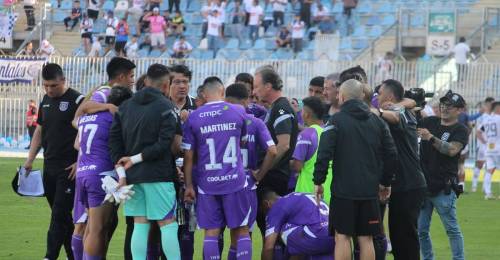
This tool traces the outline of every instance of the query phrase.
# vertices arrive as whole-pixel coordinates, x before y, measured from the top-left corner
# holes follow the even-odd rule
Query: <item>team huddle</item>
[[[52,214],[47,240],[46,259],[56,259],[63,244],[69,259],[105,259],[108,247],[118,223],[118,206],[122,203],[127,225],[124,249],[124,259],[194,259],[194,230],[204,229],[203,259],[252,259],[252,232],[259,230],[264,238],[261,259],[350,259],[353,252],[357,259],[383,259],[387,246],[382,219],[385,208],[389,203],[389,233],[393,242],[395,259],[419,259],[421,243],[424,259],[432,259],[432,247],[425,237],[429,230],[419,224],[431,220],[419,211],[429,202],[431,215],[435,197],[450,196],[446,185],[455,183],[460,152],[467,144],[467,131],[464,126],[451,124],[465,103],[461,96],[451,92],[440,99],[441,117],[418,118],[411,110],[417,105],[412,99],[403,97],[404,89],[396,80],[385,80],[374,95],[366,83],[366,73],[358,66],[337,74],[314,78],[309,87],[309,97],[302,99],[302,111],[297,110],[297,102],[282,96],[283,82],[272,66],[259,67],[254,74],[240,73],[228,87],[216,76],[207,77],[197,89],[195,98],[188,95],[192,73],[185,65],[166,66],[154,63],[136,83],[133,61],[118,57],[112,59],[106,67],[109,82],[92,90],[87,97],[66,86],[63,71],[58,64],[46,64],[42,71],[45,93],[38,114],[38,122],[25,168],[29,171],[40,147],[44,148],[44,185]],[[491,175],[500,164],[500,102],[494,102],[478,129],[486,134],[481,139],[487,160],[490,182],[485,182],[484,191],[491,196]],[[224,245],[223,233],[227,227],[231,232],[228,256],[221,256]],[[456,255],[463,254],[463,240],[457,240]],[[445,167],[447,172],[439,175],[431,172]],[[419,160],[419,147],[425,153]],[[452,185],[452,195],[459,194]],[[416,135],[422,139],[420,146]],[[420,163],[429,165],[421,168]]]

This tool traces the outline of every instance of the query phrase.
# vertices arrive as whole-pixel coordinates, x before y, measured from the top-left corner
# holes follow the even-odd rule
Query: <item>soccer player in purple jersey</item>
[[[90,260],[105,258],[108,240],[109,220],[115,208],[112,204],[103,202],[106,193],[102,188],[101,178],[105,175],[113,175],[114,166],[111,160],[108,150],[108,144],[109,130],[113,120],[113,116],[109,111],[104,111],[93,114],[87,114],[80,117],[78,124],[79,135],[77,143],[80,151],[79,155],[77,171],[75,205],[75,212],[78,211],[77,207],[80,203],[84,205],[88,215],[87,226],[87,231],[83,242],[84,246],[83,259]],[[132,91],[125,87],[114,87],[110,92],[107,98],[108,103],[118,106],[124,101],[132,96]]]
[[[235,83],[239,83],[244,85],[247,89],[250,101],[246,107],[245,107],[248,114],[251,114],[257,118],[264,120],[267,114],[267,109],[258,103],[257,96],[253,96],[253,87],[254,79],[252,75],[248,73],[241,73],[237,75],[235,79]]]
[[[78,121],[78,118],[84,114],[90,114],[102,111],[109,111],[114,114],[117,110],[117,107],[106,102],[106,94],[101,92],[106,89],[110,89],[114,86],[128,86],[128,88],[132,89],[135,77],[134,70],[136,67],[134,63],[126,58],[119,57],[115,57],[106,65],[106,71],[109,79],[107,83],[91,91],[89,95],[84,101],[75,114],[73,124],[75,128]]]
[[[241,158],[241,142],[245,140],[247,134],[246,129],[247,116],[240,109],[233,105],[223,101],[224,87],[219,81],[214,78],[204,83],[203,95],[207,103],[191,113],[184,126],[183,147],[185,151],[184,164],[186,189],[185,194],[185,201],[193,202],[196,196],[196,209],[198,226],[205,230],[205,235],[203,253],[205,259],[220,259],[218,240],[221,229],[227,225],[231,230],[232,237],[238,237],[237,243],[237,259],[251,259],[252,247],[248,227],[248,219],[251,212],[249,200],[245,189],[246,177]],[[196,177],[197,191],[197,197],[193,187],[192,170],[194,164],[197,168]]]
[[[261,180],[270,167],[277,153],[276,147],[266,126],[262,120],[257,118],[250,114],[248,114],[247,131],[247,142],[242,150],[243,160],[243,165],[247,174],[247,191],[251,205],[251,212],[249,222],[250,231],[252,230],[256,220],[257,214],[257,208],[258,204],[256,191],[257,187],[257,182]],[[247,108],[249,101],[248,93],[244,85],[236,83],[229,86],[226,90],[226,101],[233,104],[240,105],[244,108]],[[263,161],[261,170],[257,173],[259,162],[259,155],[262,152],[266,152],[266,154]],[[230,256],[236,254],[236,245],[232,244],[229,252]],[[235,257],[228,257],[229,260],[237,258]],[[231,241],[235,241],[234,237]]]
[[[268,191],[263,194],[263,205],[266,216],[266,228],[264,244],[261,259],[266,260],[278,259],[279,257],[274,255],[276,241],[277,243],[280,238],[286,247],[286,255],[293,257],[309,257],[305,259],[323,260],[333,259],[333,252],[334,238],[329,235],[328,224],[329,226],[329,208],[323,200],[317,203],[313,194],[296,193],[292,193],[284,197],[280,197],[274,191]]]

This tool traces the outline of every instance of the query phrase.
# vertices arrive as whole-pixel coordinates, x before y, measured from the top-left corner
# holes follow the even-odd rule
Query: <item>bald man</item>
[[[378,200],[379,193],[384,200],[390,196],[390,184],[397,161],[397,150],[387,125],[377,116],[370,112],[369,108],[363,100],[365,96],[363,84],[356,80],[346,80],[340,87],[339,94],[340,111],[332,116],[326,126],[320,140],[314,174],[314,182],[316,186],[316,195],[318,202],[323,194],[323,184],[328,173],[329,161],[333,161],[333,171],[336,177],[331,186],[330,219],[330,234],[335,234],[335,260],[346,260],[351,259],[350,241],[353,236],[357,236],[360,246],[360,260],[371,260],[376,259],[373,244],[373,236],[380,233],[380,216]]]

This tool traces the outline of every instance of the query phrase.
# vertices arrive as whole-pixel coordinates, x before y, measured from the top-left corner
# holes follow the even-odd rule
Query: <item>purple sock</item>
[[[286,259],[284,251],[284,249],[280,244],[276,244],[274,247],[273,258],[275,260],[282,260]]]
[[[159,243],[149,243],[148,241],[147,254],[147,260],[155,260],[159,259],[160,253],[160,247]]]
[[[73,255],[75,260],[82,260],[83,258],[83,245],[82,236],[76,235],[72,235],[71,246],[73,253]]]
[[[83,253],[83,260],[100,260],[103,258],[100,256],[90,256],[85,253],[84,251]]]
[[[207,260],[215,260],[220,259],[219,246],[218,241],[218,237],[205,236],[203,247],[203,251],[204,259]]]
[[[243,236],[240,236],[237,242],[237,252],[236,259],[241,260],[251,260],[252,258],[252,242],[248,234]]]
[[[228,254],[228,258],[226,259],[231,260],[235,260],[237,259],[236,254],[237,256],[237,252],[236,248],[235,248],[231,246],[229,249]]]

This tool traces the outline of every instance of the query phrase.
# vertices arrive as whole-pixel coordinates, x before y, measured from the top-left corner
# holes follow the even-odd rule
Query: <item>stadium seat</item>
[[[381,22],[380,17],[376,15],[372,16],[370,16],[367,21],[366,24],[366,25],[370,26],[379,25]]]
[[[372,13],[373,9],[372,11],[372,5],[370,3],[366,2],[364,2],[364,3],[358,6],[358,8],[356,8],[356,12],[360,14],[363,14]]]
[[[237,49],[239,46],[239,40],[234,38],[230,38],[225,47],[227,49]]]
[[[310,50],[314,50],[316,44],[314,40],[309,42],[308,41],[307,47],[306,45],[305,49]]]
[[[187,37],[187,39],[186,40],[194,47],[192,48],[196,48],[200,43],[201,39],[198,37]]]
[[[198,1],[191,1],[191,2],[189,6],[186,11],[189,12],[199,12],[201,9],[201,3]],[[182,0],[181,2],[183,2]]]
[[[255,43],[253,47],[253,49],[265,49],[266,44],[264,39],[258,39]]]
[[[396,19],[394,15],[388,15],[384,17],[382,21],[382,25],[386,26],[390,26],[394,24],[396,21]]]
[[[219,59],[236,60],[240,58],[240,56],[241,52],[239,50],[235,49],[222,49],[217,52],[216,58]]]
[[[356,27],[352,35],[354,37],[361,37],[366,36],[366,31],[364,26],[360,25]]]
[[[168,10],[169,4],[168,6],[168,1],[161,1],[160,7],[160,11],[163,11],[161,12]]]
[[[151,51],[148,56],[153,58],[157,58],[161,56],[163,53],[163,52],[157,49],[155,49]]]
[[[53,18],[55,22],[63,22],[63,21],[68,15],[67,11],[66,10],[56,9],[55,8]]]
[[[211,50],[203,50],[201,54],[201,57],[199,58],[206,60],[210,60],[214,58],[215,56],[213,51]]]
[[[240,46],[238,47],[242,50],[246,50],[251,48],[252,46],[252,42],[249,40],[247,39],[240,43]]]
[[[359,39],[355,41],[354,40],[353,49],[358,49],[356,50],[368,48],[369,46],[369,41],[366,39]]]
[[[314,60],[314,58],[313,51],[309,50],[303,50],[303,51],[299,53],[296,57],[296,59],[302,60],[306,60],[311,61],[309,60]]]
[[[114,10],[114,2],[109,0],[107,1],[105,1],[102,7],[102,9],[106,11],[113,10]]]
[[[283,60],[292,59],[294,56],[294,54],[291,49],[286,48],[281,48],[277,50],[271,55],[272,60],[273,59],[279,59]]]
[[[67,0],[65,0],[61,2],[61,6],[60,9],[67,10],[71,10],[72,8],[72,2]]]
[[[352,49],[352,42],[351,38],[347,37],[345,37],[341,39],[339,49],[342,50]]]
[[[138,57],[147,57],[149,54],[149,50],[148,48],[144,48],[139,50],[138,51],[137,53]]]
[[[194,24],[199,25],[197,24],[202,24],[203,22],[203,17],[201,15],[197,14],[195,14],[192,18],[192,19],[191,23]]]
[[[375,38],[379,37],[383,32],[382,27],[380,26],[373,26],[369,34],[370,37]]]
[[[264,50],[248,50],[242,54],[242,57],[245,57],[251,60],[263,60],[267,59],[270,55],[270,53]]]
[[[384,2],[378,9],[377,12],[380,13],[395,13],[395,11],[396,11],[394,6],[393,3],[388,2]]]
[[[265,37],[276,37],[276,36],[278,32],[278,28],[274,27],[275,26],[270,26],[266,32],[265,33]]]
[[[266,39],[266,49],[269,50],[273,50],[277,48],[276,43],[274,39]]]
[[[337,1],[333,8],[332,9],[332,13],[337,14],[339,14],[343,12],[343,3],[342,5],[341,1]]]

